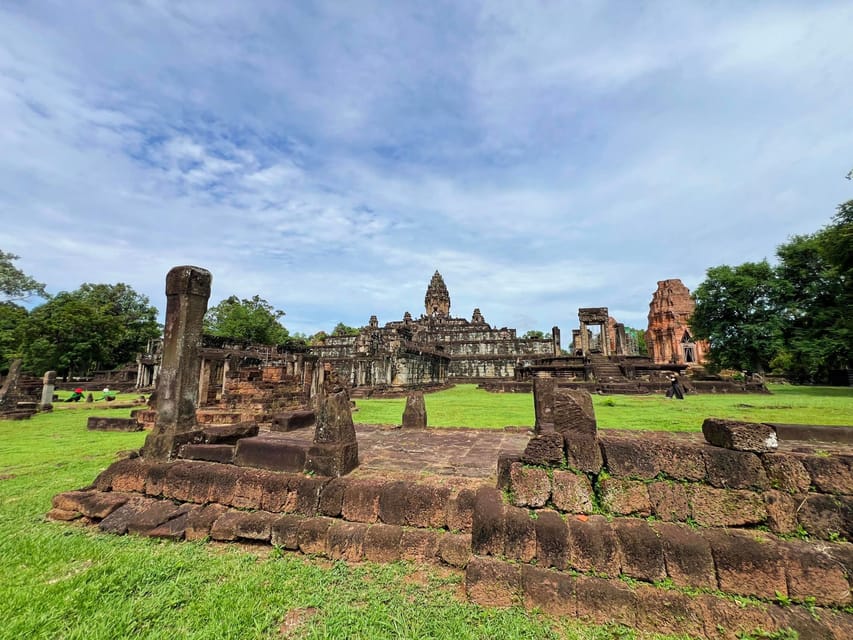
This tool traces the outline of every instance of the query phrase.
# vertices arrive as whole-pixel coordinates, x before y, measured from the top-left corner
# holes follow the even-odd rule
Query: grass
[[[603,428],[615,428],[670,431],[699,431],[704,419],[710,416],[755,421],[836,425],[853,425],[853,388],[808,387],[785,385],[770,385],[772,395],[718,394],[688,395],[684,401],[667,399],[664,395],[632,396],[593,396],[598,425]],[[458,385],[450,389],[425,396],[429,426],[441,427],[502,428],[509,425],[529,426],[534,423],[533,394],[489,393],[471,385]],[[405,399],[358,399],[354,421],[366,424],[399,424],[405,404]]]
[[[53,494],[89,484],[115,457],[115,451],[140,447],[146,434],[91,432],[85,429],[86,417],[105,413],[105,403],[93,405],[57,405],[56,411],[19,422],[0,420],[0,639],[77,639],[94,640],[132,637],[141,639],[322,638],[471,638],[562,638],[568,640],[595,640],[676,637],[642,634],[616,626],[585,626],[573,620],[555,619],[519,608],[485,609],[462,601],[460,573],[402,563],[387,565],[333,563],[263,547],[254,548],[206,543],[175,543],[101,534],[94,528],[43,521]],[[129,409],[108,411],[116,417],[129,415]]]

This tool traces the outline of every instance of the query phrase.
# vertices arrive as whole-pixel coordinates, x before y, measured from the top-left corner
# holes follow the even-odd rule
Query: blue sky
[[[260,295],[285,312],[290,331],[328,330],[339,321],[361,326],[375,313],[382,323],[423,311],[423,292],[434,270],[442,271],[451,295],[453,314],[467,317],[478,306],[490,324],[524,329],[575,328],[578,306],[607,306],[620,322],[643,328],[656,281],[677,276],[693,289],[711,266],[772,258],[776,246],[794,234],[813,232],[830,221],[837,204],[853,197],[853,184],[843,178],[853,166],[853,85],[851,78],[853,2],[836,2],[225,2],[5,2],[0,7],[0,248],[21,255],[17,265],[56,293],[89,282],[127,282],[164,310],[164,275],[173,265],[196,264],[214,273],[212,304],[230,295]]]

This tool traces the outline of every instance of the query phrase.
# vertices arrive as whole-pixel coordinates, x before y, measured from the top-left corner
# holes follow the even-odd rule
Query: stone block
[[[623,584],[596,577],[580,576],[575,579],[575,586],[577,601],[577,615],[579,619],[598,624],[620,624],[632,627],[636,627],[637,611],[637,595]]]
[[[647,485],[643,481],[618,478],[608,478],[600,481],[600,495],[602,506],[610,512],[617,515],[632,515],[644,517],[651,515],[652,511]]]
[[[401,559],[417,562],[433,562],[436,558],[438,554],[438,539],[439,535],[436,531],[421,529],[414,529],[404,528],[400,540],[400,549]]]
[[[366,561],[388,563],[398,561],[401,557],[400,546],[403,530],[402,526],[381,524],[373,524],[368,529],[364,537],[363,549]]]
[[[471,555],[471,534],[456,534],[448,533],[440,536],[438,546],[438,555],[443,562],[451,566],[461,568],[465,568]]]
[[[471,532],[473,514],[475,497],[475,491],[471,489],[462,489],[456,494],[451,496],[448,501],[446,507],[446,527],[451,532]]]
[[[544,506],[550,498],[551,482],[545,469],[534,467],[527,467],[520,463],[512,463],[510,470],[510,484],[512,503],[516,506],[528,506],[536,508]]]
[[[111,533],[119,535],[125,535],[128,531],[128,524],[141,513],[150,507],[156,501],[152,499],[142,498],[136,498],[129,501],[106,517],[98,524],[99,529],[106,533]]]
[[[373,523],[379,521],[379,508],[380,498],[386,482],[379,480],[351,479],[344,490],[342,505],[342,514],[345,519],[352,522],[358,522]]]
[[[558,388],[554,392],[554,405],[553,414],[555,430],[563,434],[569,466],[586,473],[598,473],[602,465],[602,454],[598,443],[596,422],[591,398],[586,391]]]
[[[810,476],[812,485],[821,493],[853,495],[853,455],[833,454],[829,455],[804,455],[800,459]]]
[[[799,524],[812,536],[824,539],[833,539],[839,537],[843,537],[848,540],[853,540],[853,499],[845,496],[838,496],[811,493],[806,496],[797,496],[798,506],[796,511]]]
[[[450,493],[448,488],[401,481],[386,484],[380,496],[379,509],[379,516],[382,522],[389,524],[405,525],[423,528],[443,528],[446,520],[445,512]]]
[[[269,512],[261,511],[254,512],[240,512],[243,516],[237,520],[235,527],[236,534],[238,539],[263,541],[268,542],[271,537],[271,526],[280,516]]]
[[[668,576],[677,586],[682,587],[709,589],[717,589],[717,582],[713,558],[710,545],[707,540],[698,533],[685,525],[679,525],[660,522],[653,525],[654,529],[658,532],[664,556],[665,564]]]
[[[188,519],[188,512],[184,512],[160,525],[148,531],[146,535],[152,538],[166,539],[175,541],[184,540]]]
[[[814,616],[803,607],[784,607],[774,606],[769,608],[772,627],[778,630],[783,630],[791,637],[791,631],[796,632],[796,638],[812,640],[837,640],[833,631],[819,616]],[[848,640],[849,636],[841,636],[844,640]]]
[[[97,431],[106,431],[133,432],[142,430],[142,426],[133,418],[90,417],[87,419],[87,429]]]
[[[653,514],[661,520],[681,522],[686,521],[691,512],[687,496],[687,492],[683,484],[673,481],[658,481],[647,484]]]
[[[324,486],[319,501],[319,511],[320,515],[331,517],[340,517],[342,512],[343,499],[348,480],[344,478],[334,478]]]
[[[557,387],[557,379],[549,377],[537,377],[533,379],[533,388],[535,423],[535,431],[537,434],[542,433],[553,432],[555,428],[554,421],[554,394]]]
[[[204,475],[208,481],[192,486],[198,498],[192,501],[201,503],[208,501],[228,505],[234,503],[234,497],[237,491],[237,486],[241,476],[245,470],[237,468],[231,465],[217,465],[216,469],[209,469],[209,474]],[[207,463],[194,463],[199,466]]]
[[[306,466],[306,445],[289,441],[279,440],[264,436],[257,436],[242,439],[237,443],[234,461],[237,466],[251,467],[283,472],[302,472]]]
[[[508,558],[525,562],[531,562],[537,555],[537,538],[535,530],[535,521],[531,518],[527,509],[516,507],[505,507],[505,544],[504,555]]]
[[[789,597],[793,600],[802,602],[813,597],[816,605],[843,607],[851,603],[850,585],[844,567],[824,548],[815,544],[797,541],[781,542],[781,549],[785,564]]]
[[[587,476],[568,471],[554,470],[552,481],[551,498],[555,507],[561,511],[569,513],[590,513],[594,505],[594,495],[591,483]]]
[[[611,524],[615,534],[620,554],[621,573],[625,574],[633,578],[650,582],[660,581],[666,577],[665,561],[662,544],[655,531],[647,522],[638,519],[624,518],[616,518]]]
[[[322,555],[326,553],[327,549],[327,533],[334,520],[328,518],[316,517],[302,520],[299,525],[297,535],[299,549],[302,553]]]
[[[705,635],[705,629],[703,612],[699,603],[688,595],[671,590],[642,585],[636,589],[637,605],[636,626],[641,629],[663,634],[684,634],[693,637],[701,637]]]
[[[767,518],[767,512],[763,501],[760,495],[752,491],[719,489],[698,484],[694,484],[687,487],[692,517],[701,527],[719,527],[753,525],[763,523]]]
[[[402,417],[402,428],[426,429],[427,425],[427,415],[423,392],[415,391],[407,395],[406,403]]]
[[[575,579],[567,574],[524,564],[521,569],[521,576],[524,607],[530,609],[538,608],[548,615],[557,616],[568,616],[575,617],[577,613],[577,598],[575,588]]]
[[[304,410],[299,410],[284,412],[274,415],[269,429],[274,432],[287,432],[299,429],[312,427],[316,421],[315,411],[306,409]]]
[[[327,541],[327,551],[329,559],[339,559],[354,562],[362,560],[364,555],[364,539],[369,525],[361,523],[335,522],[328,528]]]
[[[784,561],[778,543],[757,531],[742,531],[710,529],[702,532],[703,537],[709,542],[714,560],[720,590],[732,594],[770,599],[780,596],[787,597],[788,593],[785,573]]]
[[[192,505],[184,504],[178,505],[169,500],[155,500],[149,504],[135,515],[128,520],[127,525],[127,532],[142,535],[147,535],[150,531],[171,520],[187,513],[192,507]]]
[[[521,588],[521,564],[511,564],[498,560],[489,558],[473,557],[467,565],[465,576],[465,588],[469,601],[482,606],[499,607],[507,607],[520,604],[522,599]]]
[[[504,506],[499,490],[487,487],[482,487],[476,492],[472,522],[472,549],[475,554],[482,555],[493,555],[498,556],[502,554],[505,547],[505,529]]]
[[[299,549],[299,529],[302,519],[293,515],[284,515],[278,517],[271,525],[271,534],[270,539],[272,544],[288,550],[295,550]]]
[[[351,412],[351,403],[346,389],[340,391],[327,393],[321,397],[317,416],[314,440],[314,445],[344,445],[357,443]]]
[[[761,423],[753,423],[727,419],[710,417],[703,420],[702,431],[706,441],[712,445],[732,450],[759,453],[766,453],[775,451],[779,446],[775,429],[769,425]]]
[[[302,515],[313,516],[319,512],[319,506],[320,498],[328,481],[326,479],[318,477],[309,477],[297,475],[291,476],[289,484],[290,488],[295,491],[295,499],[294,512]]]
[[[536,435],[529,440],[521,457],[521,461],[526,464],[550,467],[557,466],[565,462],[564,439],[562,434],[555,432],[550,432]]]
[[[356,442],[348,443],[327,443],[315,444],[308,449],[305,464],[305,472],[330,477],[338,477],[347,474],[358,466],[358,446]]]
[[[227,511],[226,507],[220,504],[213,503],[192,508],[187,514],[187,519],[185,531],[185,538],[190,541],[204,539],[210,535],[210,530],[216,520],[220,517]]]
[[[112,464],[97,477],[94,482],[95,488],[102,491],[132,492],[143,493],[145,488],[145,480],[151,463],[137,457],[122,459]]]
[[[599,437],[604,458],[604,462],[610,475],[619,478],[652,479],[658,476],[662,471],[658,452],[658,443],[654,441],[645,441],[641,439],[628,439],[622,436],[603,435]]]
[[[517,454],[511,454],[503,452],[498,454],[497,469],[497,489],[507,489],[510,485],[510,471],[512,464],[521,462],[521,455]]]
[[[237,508],[244,509],[260,509],[264,497],[268,476],[268,472],[259,469],[241,468],[239,472],[230,505]]]
[[[257,423],[253,422],[244,422],[235,424],[205,427],[203,430],[205,444],[229,444],[233,445],[243,438],[253,437],[258,435],[259,428]]]
[[[660,466],[664,475],[675,480],[684,481],[704,481],[706,476],[706,467],[705,458],[703,454],[704,446],[696,444],[686,444],[661,441],[657,442]]]
[[[569,554],[572,549],[568,525],[557,512],[550,510],[542,510],[537,512],[537,518],[534,522],[537,565],[544,567],[553,567],[562,571],[570,566]]]
[[[703,618],[707,637],[717,640],[740,640],[751,637],[761,637],[756,634],[757,630],[768,634],[773,631],[774,624],[768,610],[771,606],[762,603],[738,602],[712,595],[699,595],[695,599]]]
[[[103,492],[95,490],[87,491],[71,491],[59,494],[53,497],[52,504],[54,508],[66,511],[76,511],[89,518],[102,519],[109,515],[128,501],[129,495],[111,492]]]
[[[706,466],[706,474],[707,482],[716,488],[745,489],[764,490],[770,488],[769,482],[760,459],[756,454],[749,452],[736,451],[705,445],[702,451]]]
[[[77,511],[69,511],[61,509],[52,508],[45,516],[46,519],[50,521],[65,522],[72,521],[81,518],[82,514]]]
[[[183,445],[179,450],[178,457],[182,459],[206,461],[229,464],[233,462],[235,446],[226,444],[202,444],[198,445]]]
[[[584,573],[592,572],[612,577],[618,576],[621,570],[618,543],[611,525],[603,516],[592,515],[583,520],[576,517],[569,517],[567,521],[571,543],[568,561],[571,568]]]
[[[762,495],[767,513],[767,523],[771,531],[778,535],[789,535],[795,532],[798,527],[797,514],[797,503],[791,495],[781,491],[771,490],[763,493]]]
[[[762,455],[761,459],[771,488],[790,493],[806,493],[811,485],[811,477],[798,457],[790,454],[777,452]]]

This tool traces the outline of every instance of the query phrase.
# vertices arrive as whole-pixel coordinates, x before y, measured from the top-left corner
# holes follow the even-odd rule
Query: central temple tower
[[[425,306],[427,317],[445,318],[449,317],[450,305],[450,299],[448,291],[444,281],[440,273],[436,271],[431,279],[425,295]]]

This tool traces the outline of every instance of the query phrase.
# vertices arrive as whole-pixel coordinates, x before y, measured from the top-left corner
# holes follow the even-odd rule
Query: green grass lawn
[[[460,600],[460,573],[402,563],[389,565],[332,563],[295,554],[281,554],[270,547],[249,548],[235,545],[160,542],[137,537],[100,534],[97,529],[43,521],[53,494],[87,485],[115,458],[116,451],[140,447],[146,434],[89,432],[85,426],[88,415],[128,416],[129,409],[105,411],[104,404],[64,404],[51,414],[40,414],[25,422],[0,421],[0,639],[48,639],[199,638],[400,638],[497,639],[512,638],[586,640],[661,638],[615,627],[584,626],[572,620],[559,620],[517,608],[505,610],[485,609]]]
[[[836,425],[853,425],[853,388],[809,387],[786,385],[769,385],[773,394],[711,394],[689,395],[683,401],[667,399],[664,395],[630,396],[593,396],[598,425],[603,428],[614,428],[675,431],[699,431],[704,419],[709,416],[755,421]],[[429,426],[450,427],[502,428],[509,425],[529,426],[534,423],[533,394],[489,393],[471,385],[458,385],[448,390],[425,395]],[[405,404],[405,399],[358,399],[354,421],[365,424],[399,424]]]

